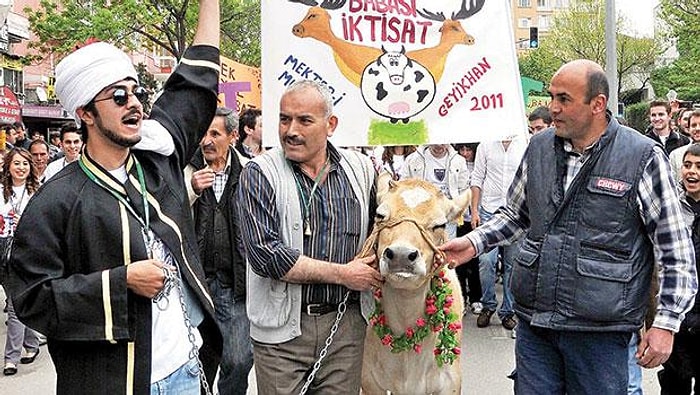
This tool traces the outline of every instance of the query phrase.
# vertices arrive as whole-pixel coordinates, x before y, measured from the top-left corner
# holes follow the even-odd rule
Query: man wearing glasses
[[[213,377],[205,381],[203,371],[215,372],[221,348],[221,337],[215,322],[213,304],[207,290],[199,258],[182,171],[212,119],[216,108],[219,62],[219,0],[200,0],[198,28],[193,41],[154,105],[148,120],[144,120],[143,103],[147,99],[130,59],[117,48],[105,43],[92,43],[67,56],[56,68],[56,95],[81,128],[85,146],[79,160],[66,166],[35,195],[27,208],[15,235],[10,291],[20,320],[45,334],[57,376],[57,393],[107,394],[116,393],[146,394],[151,393],[200,394],[200,383],[206,390]],[[163,153],[134,150],[144,134],[161,134],[161,141],[170,141],[174,148]],[[212,360],[201,361],[198,354],[210,356]]]

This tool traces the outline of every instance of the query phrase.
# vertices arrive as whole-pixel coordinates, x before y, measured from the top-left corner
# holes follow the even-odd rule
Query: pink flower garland
[[[410,350],[420,354],[422,350],[421,344],[431,331],[438,334],[436,344],[433,351],[437,364],[440,368],[445,364],[452,364],[461,353],[460,340],[457,336],[457,332],[462,326],[458,315],[451,308],[453,303],[452,290],[448,287],[449,279],[445,277],[445,270],[441,270],[431,278],[430,288],[426,296],[424,316],[417,319],[414,326],[407,328],[403,334],[396,336],[386,323],[386,319],[381,306],[381,288],[374,291],[375,309],[370,318],[370,324],[383,345],[391,347],[391,351],[396,353]]]

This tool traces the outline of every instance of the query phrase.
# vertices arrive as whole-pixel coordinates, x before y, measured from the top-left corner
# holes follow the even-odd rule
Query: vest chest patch
[[[628,192],[631,188],[632,184],[628,182],[614,179],[602,177],[592,177],[589,182],[589,186],[588,187],[589,191],[594,192],[603,193],[615,196],[622,196]]]

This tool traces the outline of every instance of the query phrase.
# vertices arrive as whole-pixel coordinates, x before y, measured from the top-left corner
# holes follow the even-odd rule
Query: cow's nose
[[[304,32],[304,28],[300,25],[295,25],[292,30],[293,34],[298,37],[303,37]]]
[[[414,248],[407,247],[403,246],[396,246],[392,247],[387,247],[384,251],[383,256],[389,263],[390,267],[402,267],[407,268],[412,266],[419,256],[419,252]]]

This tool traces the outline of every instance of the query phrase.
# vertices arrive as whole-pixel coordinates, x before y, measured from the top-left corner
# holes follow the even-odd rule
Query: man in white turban
[[[199,19],[194,41],[165,85],[161,97],[155,101],[148,120],[144,120],[143,103],[147,98],[129,58],[114,46],[103,43],[90,44],[69,55],[56,67],[56,86],[58,99],[81,127],[85,144],[80,160],[70,164],[43,186],[26,208],[16,231],[9,290],[19,319],[47,336],[49,349],[57,373],[57,394],[157,393],[198,394],[213,381],[221,351],[221,337],[214,319],[213,303],[206,288],[186,195],[182,171],[212,120],[217,102],[219,59],[219,0],[199,0]],[[145,131],[160,134],[150,151],[135,150]]]

